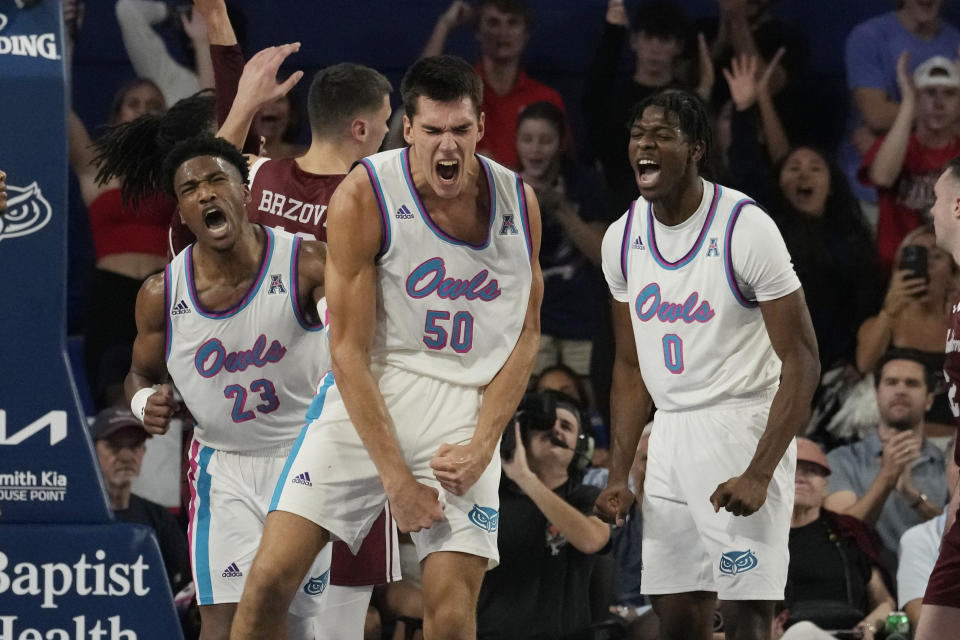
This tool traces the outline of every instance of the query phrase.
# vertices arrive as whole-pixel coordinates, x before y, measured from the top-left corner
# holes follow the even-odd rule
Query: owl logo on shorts
[[[326,589],[329,579],[329,569],[319,576],[314,578],[310,578],[306,584],[304,584],[303,591],[310,596],[314,596],[322,594]]]
[[[490,533],[496,532],[498,528],[499,518],[499,514],[498,510],[488,507],[484,507],[474,504],[472,509],[468,514],[468,518],[472,524]]]
[[[750,570],[757,566],[758,561],[755,555],[751,550],[745,551],[733,551],[722,554],[719,566],[720,572],[727,575],[736,575]]]

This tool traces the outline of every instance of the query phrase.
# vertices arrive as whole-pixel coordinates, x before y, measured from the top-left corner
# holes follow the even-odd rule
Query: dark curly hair
[[[641,119],[645,109],[652,106],[662,108],[665,115],[672,114],[676,119],[682,133],[689,142],[694,144],[699,143],[702,147],[702,153],[698,166],[702,171],[710,155],[713,142],[711,124],[711,120],[704,102],[695,94],[681,89],[668,89],[647,97],[636,104],[633,109],[630,119],[627,125],[629,129],[637,120]]]
[[[162,174],[164,178],[164,187],[167,192],[175,197],[174,178],[177,171],[184,162],[193,158],[201,156],[211,156],[221,158],[235,166],[241,177],[243,184],[247,183],[249,174],[247,160],[240,150],[224,139],[208,134],[203,134],[189,139],[178,142],[166,156],[162,165]]]
[[[98,167],[97,182],[102,185],[117,177],[121,183],[121,192],[124,203],[133,205],[150,198],[167,189],[165,175],[162,170],[163,160],[178,141],[193,137],[210,130],[215,121],[213,91],[206,90],[179,101],[163,115],[144,115],[130,122],[111,127],[96,143],[98,153],[95,160]]]

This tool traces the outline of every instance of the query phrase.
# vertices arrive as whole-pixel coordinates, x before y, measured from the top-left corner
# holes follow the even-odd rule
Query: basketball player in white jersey
[[[699,165],[710,149],[709,120],[701,100],[689,93],[667,90],[638,104],[630,131],[629,154],[641,196],[608,230],[603,241],[603,269],[612,294],[616,349],[611,400],[613,431],[613,467],[607,489],[597,498],[596,511],[610,522],[621,523],[635,496],[627,489],[627,477],[642,429],[654,404],[656,408],[643,493],[642,592],[651,595],[664,637],[673,640],[710,639],[716,597],[724,601],[727,639],[769,639],[774,602],[782,599],[788,568],[788,540],[794,490],[795,436],[806,420],[819,373],[816,342],[802,292],[783,241],[773,221],[745,195],[700,178]]]
[[[407,148],[367,157],[340,185],[329,207],[326,282],[334,378],[327,378],[314,404],[319,417],[311,423],[279,485],[281,494],[267,521],[264,537],[233,625],[232,639],[272,638],[311,558],[334,536],[355,548],[386,500],[401,531],[411,531],[423,568],[424,638],[475,638],[477,597],[485,569],[497,563],[498,487],[500,479],[499,439],[522,394],[537,354],[542,280],[537,259],[540,237],[539,210],[533,193],[515,173],[474,154],[483,132],[481,81],[469,64],[450,55],[419,60],[402,81]]]
[[[268,226],[282,229],[306,239],[326,241],[326,215],[331,196],[354,164],[362,158],[377,152],[386,134],[389,117],[391,84],[381,73],[362,65],[341,63],[317,71],[311,83],[306,104],[312,144],[300,157],[274,159],[249,155],[251,200],[247,203],[248,220]],[[332,544],[330,583],[323,597],[323,607],[316,630],[317,640],[361,640],[374,586],[401,579],[397,530],[385,510],[355,555],[341,543]],[[300,48],[298,43],[266,48],[249,58],[240,77],[217,69],[223,62],[223,50],[237,43],[223,0],[202,3],[202,10],[210,31],[211,45],[221,45],[221,53],[212,57],[218,81],[218,95],[236,93],[228,115],[217,134],[241,148],[257,111],[288,93],[301,74],[296,72],[284,81],[276,80],[280,65]]]
[[[324,245],[304,242],[292,235],[246,221],[247,165],[241,153],[226,141],[206,135],[179,143],[165,160],[165,171],[183,219],[198,240],[177,256],[162,273],[147,279],[139,293],[136,312],[138,331],[125,390],[132,409],[150,433],[164,433],[178,405],[166,380],[175,384],[197,422],[190,460],[191,499],[189,532],[192,565],[202,623],[201,637],[205,640],[226,638],[258,545],[267,508],[287,456],[303,425],[303,416],[312,399],[328,347],[316,304],[323,297]],[[328,577],[329,558],[316,558],[297,599],[290,607],[290,638],[313,638],[312,627]]]

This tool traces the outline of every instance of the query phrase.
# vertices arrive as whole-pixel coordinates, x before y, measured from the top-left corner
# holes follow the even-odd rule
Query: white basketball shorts
[[[205,605],[239,602],[245,582],[260,542],[270,500],[287,456],[283,447],[263,452],[224,452],[202,445],[195,438],[191,444],[189,477],[191,492],[188,535],[191,553],[191,563],[198,604]],[[330,571],[330,544],[318,555],[299,588],[289,612],[302,617],[314,617],[319,613],[322,604],[321,597],[329,583]]]
[[[497,535],[501,468],[499,455],[495,455],[477,482],[462,496],[444,492],[428,464],[442,443],[468,444],[474,434],[481,400],[481,389],[458,385],[388,366],[378,377],[378,384],[395,427],[400,448],[408,467],[418,482],[438,489],[446,518],[427,529],[411,534],[420,560],[436,551],[455,551],[487,558],[490,569],[498,564]],[[328,373],[307,416],[314,418],[300,435],[277,486],[271,509],[290,512],[311,520],[345,542],[354,554],[387,500],[377,469],[347,415],[332,375]]]
[[[788,541],[793,504],[796,445],[793,441],[774,472],[763,507],[750,516],[734,516],[723,508],[716,514],[709,499],[719,484],[745,472],[766,425],[771,400],[707,409],[679,412],[657,411],[650,439],[642,508],[643,526],[641,587],[644,594],[652,595],[704,591],[717,592],[721,600],[782,600],[789,562]]]

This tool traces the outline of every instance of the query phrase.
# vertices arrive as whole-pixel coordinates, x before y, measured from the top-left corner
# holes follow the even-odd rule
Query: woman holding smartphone
[[[892,275],[887,292],[879,312],[861,325],[857,335],[856,364],[862,375],[871,372],[884,353],[891,348],[914,348],[929,354],[927,365],[928,374],[936,381],[934,405],[926,415],[926,436],[951,436],[955,430],[942,379],[943,347],[948,323],[949,305],[956,293],[958,267],[949,254],[936,246],[933,226],[928,224],[915,229],[905,236],[897,252],[895,262],[897,266]]]

